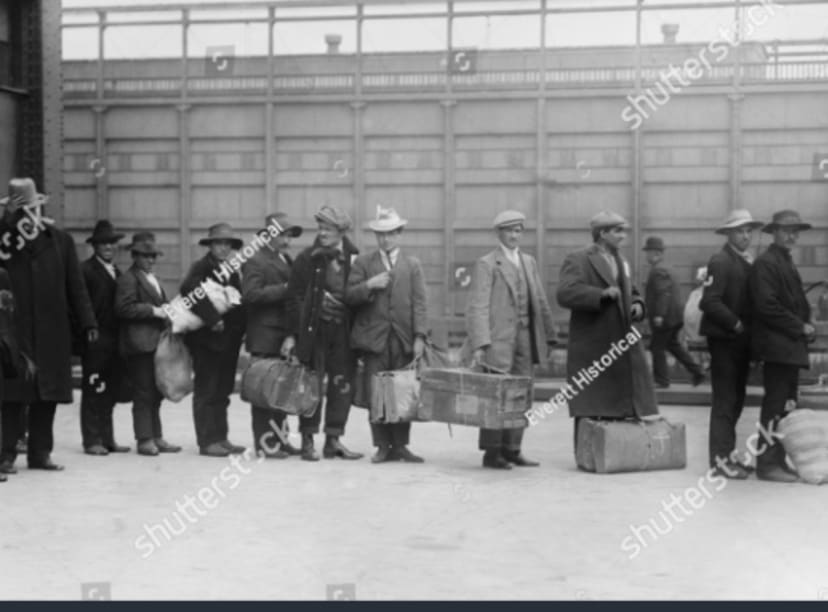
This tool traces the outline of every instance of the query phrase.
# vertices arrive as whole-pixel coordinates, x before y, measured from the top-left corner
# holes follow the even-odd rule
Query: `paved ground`
[[[262,462],[197,457],[188,399],[176,406],[165,402],[162,413],[168,439],[186,446],[183,454],[150,458],[130,454],[103,458],[85,456],[79,449],[78,405],[59,407],[55,459],[68,466],[62,475],[23,470],[0,487],[0,599],[81,599],[82,588],[117,599],[321,599],[354,595],[359,599],[691,599],[828,598],[828,487],[774,484],[755,481],[730,482],[684,514],[673,505],[674,519],[663,509],[671,494],[682,496],[705,475],[707,410],[697,407],[665,407],[667,417],[687,423],[689,463],[687,470],[597,476],[574,469],[570,420],[563,414],[552,415],[526,433],[525,454],[542,461],[542,467],[503,473],[480,469],[474,429],[433,424],[415,424],[413,449],[428,458],[424,465],[329,461],[311,464],[296,459]],[[365,412],[355,409],[345,443],[357,450],[370,452]],[[249,443],[249,410],[235,396],[231,411],[232,440]],[[129,407],[118,407],[115,427],[121,443],[131,439]],[[751,433],[758,411],[749,408],[740,427],[742,441]],[[646,525],[652,518],[664,534],[641,531],[643,540],[633,540],[632,527]],[[202,489],[204,501],[176,510]],[[163,534],[164,519],[179,535]]]

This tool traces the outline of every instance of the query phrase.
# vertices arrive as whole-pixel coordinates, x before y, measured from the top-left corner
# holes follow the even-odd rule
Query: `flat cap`
[[[626,219],[617,213],[610,211],[601,211],[590,219],[590,225],[591,229],[600,229],[621,226],[629,229],[629,224]]]
[[[318,222],[324,222],[329,223],[334,226],[342,232],[348,231],[352,226],[352,221],[350,217],[346,212],[335,206],[325,205],[314,215],[314,219]]]
[[[493,221],[493,228],[501,228],[519,224],[524,224],[526,220],[526,216],[522,213],[514,210],[507,210],[498,214]]]

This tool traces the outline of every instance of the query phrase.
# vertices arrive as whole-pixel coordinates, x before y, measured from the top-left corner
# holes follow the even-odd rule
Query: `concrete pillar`
[[[190,225],[192,218],[192,181],[190,161],[191,157],[189,130],[189,112],[192,106],[188,104],[179,104],[175,106],[178,111],[179,141],[179,230],[180,256],[180,273],[179,278],[184,278],[191,264],[191,232]]]

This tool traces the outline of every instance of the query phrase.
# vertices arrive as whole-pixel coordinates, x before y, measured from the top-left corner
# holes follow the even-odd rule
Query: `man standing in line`
[[[704,373],[700,365],[694,361],[678,340],[678,336],[683,324],[683,305],[680,293],[680,286],[671,271],[663,265],[664,243],[660,237],[649,237],[643,247],[647,261],[651,267],[645,289],[645,305],[650,323],[653,375],[656,386],[660,388],[669,388],[670,382],[666,353],[669,351],[692,375],[692,386],[698,386],[705,379]]]
[[[816,340],[816,329],[811,323],[811,309],[804,292],[801,278],[791,256],[791,250],[797,243],[800,231],[811,229],[811,225],[803,222],[796,211],[784,210],[774,214],[771,223],[765,226],[762,231],[773,235],[773,243],[757,259],[751,271],[749,283],[754,312],[751,344],[757,358],[763,361],[764,394],[760,415],[760,425],[767,431],[771,430],[777,419],[784,415],[786,403],[790,400],[797,401],[800,369],[809,369],[808,344]],[[777,482],[796,482],[799,476],[786,465],[784,446],[776,440],[771,444],[761,435],[757,453],[757,478]]]
[[[119,445],[115,442],[113,430],[113,409],[119,398],[125,376],[124,365],[118,349],[119,323],[115,309],[115,298],[117,279],[122,273],[113,262],[118,243],[125,235],[116,232],[110,221],[102,220],[96,224],[91,237],[86,240],[94,248],[94,254],[80,265],[98,325],[99,335],[97,342],[85,344],[82,359],[82,393],[80,413],[82,439],[85,454],[103,456],[112,452],[121,453],[130,451],[129,447]]]
[[[69,314],[74,314],[87,342],[94,343],[98,337],[97,325],[84,282],[73,238],[42,218],[42,210],[46,197],[37,193],[34,181],[30,178],[14,178],[10,182],[5,211],[0,223],[0,236],[3,246],[0,263],[8,272],[16,305],[16,334],[19,348],[32,359],[37,369],[36,375],[31,379],[21,376],[7,381],[2,411],[2,454],[0,458],[0,473],[14,473],[18,441],[25,431],[25,404],[29,406],[27,459],[29,468],[56,471],[64,469],[50,458],[53,447],[53,425],[57,403],[72,403],[71,356],[72,333]]]
[[[398,370],[408,365],[423,352],[428,331],[427,300],[425,280],[419,259],[402,254],[399,244],[401,235],[407,220],[400,218],[395,210],[378,207],[377,216],[369,225],[377,240],[378,250],[358,257],[354,262],[345,296],[346,302],[356,308],[351,338],[352,348],[363,353],[366,381],[380,371]],[[421,464],[424,460],[408,450],[411,422],[394,423],[371,423],[372,438],[378,452],[370,459],[374,464],[395,460]]]
[[[253,359],[278,357],[285,338],[289,332],[286,310],[287,288],[293,261],[286,252],[291,239],[302,235],[302,228],[289,223],[284,213],[275,213],[267,216],[265,221],[267,242],[255,255],[245,262],[242,268],[242,299],[247,310],[246,347]],[[286,412],[253,405],[251,409],[251,414],[254,448],[257,454],[272,458],[283,459],[301,452],[280,437],[273,445],[265,441],[272,435],[282,436],[274,431],[270,424],[271,418],[281,433],[285,431]],[[275,226],[278,236],[271,238],[268,229]]]
[[[218,223],[208,228],[208,236],[199,241],[200,245],[208,247],[208,251],[204,257],[194,263],[180,287],[180,295],[196,295],[191,311],[203,320],[204,326],[185,335],[185,340],[192,356],[194,377],[193,414],[198,446],[201,455],[213,457],[224,457],[245,452],[245,447],[232,444],[228,439],[227,409],[234,386],[239,353],[245,328],[245,315],[243,306],[236,306],[221,316],[206,294],[199,296],[196,290],[205,280],[210,279],[222,285],[233,287],[241,293],[241,280],[238,271],[228,270],[225,261],[230,257],[232,250],[242,249],[243,241],[236,237],[230,225],[225,223]]]
[[[288,319],[291,332],[283,342],[282,353],[286,358],[294,353],[297,360],[322,376],[328,375],[325,406],[325,429],[326,439],[323,451],[324,458],[360,459],[363,455],[349,450],[339,439],[344,433],[351,405],[356,361],[350,346],[351,311],[344,301],[352,264],[358,251],[346,235],[352,224],[350,217],[337,207],[325,205],[313,216],[318,224],[318,234],[313,244],[298,255],[291,272],[288,289]],[[319,432],[322,409],[321,404],[311,417],[300,417],[300,431],[302,435],[302,460],[318,462],[319,456],[314,447],[313,435]]]
[[[525,225],[525,215],[519,211],[507,210],[497,215],[493,223],[499,242],[499,247],[476,261],[466,313],[467,348],[472,350],[473,362],[515,375],[534,377],[534,364],[545,365],[549,347],[555,343],[556,331],[542,281],[534,258],[518,249]],[[479,449],[484,451],[483,466],[496,469],[511,469],[513,465],[534,467],[540,464],[525,457],[521,451],[523,428],[497,430],[480,429]]]
[[[709,465],[715,474],[726,478],[745,479],[752,468],[737,462],[735,451],[737,422],[743,410],[750,364],[751,299],[749,293],[748,280],[753,260],[749,247],[754,229],[763,225],[760,221],[754,221],[749,211],[741,208],[732,211],[724,223],[714,231],[718,234],[726,236],[726,242],[722,249],[711,257],[707,267],[707,277],[699,306],[703,314],[700,329],[701,335],[706,337],[711,359],[710,363],[712,398],[709,432]]]

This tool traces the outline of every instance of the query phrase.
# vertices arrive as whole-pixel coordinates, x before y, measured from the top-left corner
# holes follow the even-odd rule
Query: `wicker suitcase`
[[[662,419],[651,421],[606,421],[581,418],[578,424],[575,454],[578,467],[589,472],[608,473],[670,469],[682,469],[686,467],[686,437],[684,424],[674,424]]]

